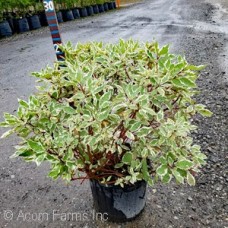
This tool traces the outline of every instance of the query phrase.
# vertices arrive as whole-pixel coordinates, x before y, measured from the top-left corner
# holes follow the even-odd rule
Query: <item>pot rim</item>
[[[90,182],[95,182],[99,184],[101,186],[105,188],[114,188],[118,189],[116,188],[122,189],[126,189],[133,188],[137,187],[136,188],[140,186],[140,185],[144,183],[146,184],[148,183],[144,180],[141,180],[137,181],[133,184],[129,185],[124,184],[124,187],[119,186],[121,185],[107,184],[103,184],[98,181],[99,180],[94,179],[90,179]]]

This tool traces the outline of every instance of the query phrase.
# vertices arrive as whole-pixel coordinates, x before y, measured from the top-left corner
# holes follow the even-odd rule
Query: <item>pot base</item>
[[[95,180],[91,180],[90,183],[91,188],[95,207],[96,211],[105,214],[109,221],[114,222],[126,222],[135,219],[143,210],[145,206],[146,198],[146,187],[147,185],[145,181],[136,182],[133,186],[126,186],[123,188],[119,186],[110,185],[103,185],[99,183],[99,182]]]

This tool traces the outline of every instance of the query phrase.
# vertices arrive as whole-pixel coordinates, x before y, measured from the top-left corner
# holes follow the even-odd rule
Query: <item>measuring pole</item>
[[[117,4],[117,8],[120,8],[120,0],[116,0]]]
[[[63,61],[64,59],[64,53],[59,49],[59,45],[63,43],[62,42],[61,37],[59,32],[58,21],[57,19],[55,10],[53,0],[43,0],[44,8],[45,8],[45,12],[47,20],[50,30],[53,43],[55,51],[57,58],[58,61]]]

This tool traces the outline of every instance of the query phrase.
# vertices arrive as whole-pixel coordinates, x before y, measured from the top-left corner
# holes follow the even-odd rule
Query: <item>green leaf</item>
[[[132,126],[131,124],[130,131],[136,131],[140,128],[141,124],[140,122],[138,122],[134,123]]]
[[[26,141],[28,142],[28,144],[32,150],[36,152],[36,153],[40,153],[45,151],[42,145],[38,142],[31,140]]]
[[[160,86],[157,90],[158,92],[161,96],[165,96],[165,93],[164,88],[163,90]]]
[[[159,176],[163,176],[167,174],[168,170],[167,165],[161,165],[157,168],[156,172]]]
[[[137,131],[137,136],[139,137],[143,137],[149,134],[149,133],[152,129],[149,127],[143,127]]]
[[[110,111],[108,110],[106,110],[104,111],[100,113],[99,113],[97,117],[99,121],[103,121],[103,120],[107,119],[108,116]]]
[[[197,111],[203,116],[206,117],[210,117],[214,114],[212,112],[207,109],[201,109]]]
[[[115,165],[116,170],[117,169],[120,168],[125,164],[121,163],[119,163]]]
[[[192,88],[196,87],[196,84],[192,81],[186,78],[177,78],[179,79],[174,79],[172,80],[172,84],[178,87],[186,87],[190,88],[188,87]]]
[[[122,162],[126,164],[130,164],[133,158],[133,156],[131,152],[126,152],[128,153],[125,153],[122,159]]]
[[[147,108],[147,107],[143,109],[145,112],[153,116],[156,116],[156,113],[153,109],[149,108]]]
[[[108,92],[103,94],[100,98],[99,103],[99,107],[102,109],[104,107],[104,103],[110,100],[112,93],[111,91]]]
[[[194,186],[195,184],[195,179],[193,175],[189,172],[187,172],[187,182],[190,186]]]
[[[196,84],[192,81],[186,78],[181,78],[179,79],[182,84],[187,87],[196,87]]]
[[[2,134],[1,138],[5,138],[14,133],[14,129],[10,129],[12,130],[9,130],[3,134]]]
[[[102,103],[99,105],[100,110],[104,109],[110,106],[111,104],[112,106],[112,103],[108,101],[106,101]]]
[[[76,168],[76,162],[74,161],[67,161],[66,164],[67,167],[73,170]]]
[[[184,183],[184,178],[181,174],[181,173],[176,170],[173,170],[172,172],[177,181],[178,182],[180,183]]]
[[[174,79],[171,81],[173,85],[179,87],[183,87],[183,85],[179,79]]]
[[[48,176],[54,179],[57,179],[60,174],[62,167],[61,165],[55,165],[53,169],[50,171]]]
[[[39,103],[38,99],[34,96],[30,96],[29,99],[29,103],[33,105],[34,106],[38,106],[39,104]]]
[[[163,110],[160,110],[157,114],[156,118],[158,122],[159,122],[164,119],[164,114]]]
[[[63,110],[65,113],[70,114],[75,114],[76,112],[76,110],[71,107],[64,107]]]
[[[129,131],[128,132],[127,130],[126,135],[129,139],[134,140],[135,138],[134,134]]]
[[[6,122],[0,122],[0,127],[9,127],[9,124]]]
[[[18,103],[25,108],[28,108],[29,106],[27,102],[23,100],[19,99],[18,98]]]
[[[19,122],[17,117],[13,115],[8,113],[4,113],[5,122],[8,123],[10,123],[8,124],[14,126],[15,125]]]
[[[168,173],[166,175],[162,176],[162,182],[167,184],[168,183],[171,181],[172,177],[172,175]]]
[[[126,108],[128,106],[124,103],[120,103],[122,104],[115,105],[113,108],[113,112],[115,113],[119,110],[123,108]]]
[[[205,69],[206,66],[204,65],[195,66],[193,65],[188,65],[186,68],[186,69],[195,71],[199,71]]]
[[[176,167],[184,170],[187,170],[193,166],[193,162],[192,162],[188,160],[181,160],[176,163]]]
[[[159,52],[159,55],[163,55],[168,53],[169,49],[169,45],[164,46]]]
[[[45,159],[46,157],[46,154],[42,154],[38,156],[37,157],[35,161],[38,167]]]
[[[152,152],[151,151],[147,151],[149,150],[145,147],[141,152],[141,154],[142,158],[146,158],[148,156],[148,152]]]
[[[34,152],[30,150],[27,150],[16,154],[16,156],[25,157],[30,157],[34,155]]]
[[[144,158],[142,161],[142,171],[144,180],[148,181],[151,177],[150,176],[148,171],[148,167],[146,159]]]
[[[150,187],[154,185],[154,182],[151,178],[147,180],[147,182]]]

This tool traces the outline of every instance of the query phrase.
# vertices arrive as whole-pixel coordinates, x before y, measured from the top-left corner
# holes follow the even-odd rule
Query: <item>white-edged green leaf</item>
[[[187,172],[187,182],[190,186],[194,186],[195,184],[195,179],[193,175],[189,172]]]
[[[109,92],[103,94],[100,98],[99,101],[99,105],[100,109],[104,108],[105,104],[104,103],[109,101],[111,97],[112,92],[111,91],[107,91]]]
[[[181,160],[176,163],[176,167],[184,170],[187,170],[193,166],[193,162],[192,162],[189,160]]]
[[[9,124],[6,122],[0,122],[0,127],[9,127]]]
[[[29,106],[27,102],[23,100],[19,99],[18,98],[18,103],[25,108],[28,108]]]
[[[134,140],[135,138],[134,134],[129,131],[128,132],[127,130],[126,135],[129,139]]]
[[[164,175],[164,177],[163,175],[161,179],[163,183],[167,183],[166,184],[170,182],[172,178],[172,175],[168,173]]]
[[[131,152],[126,152],[128,153],[125,153],[122,159],[122,162],[126,164],[130,164],[133,158],[133,156]]]
[[[76,112],[77,111],[73,108],[69,106],[70,107],[64,107],[63,110],[65,112],[68,114],[75,114]]]
[[[14,129],[10,129],[12,130],[9,130],[6,132],[2,134],[1,138],[5,138],[14,133]]]
[[[40,153],[45,151],[42,145],[38,142],[32,140],[28,140],[28,144],[33,151],[37,153]]]
[[[173,85],[179,87],[183,87],[183,85],[179,79],[174,79],[171,81]]]
[[[189,65],[185,68],[187,69],[195,71],[199,71],[204,69],[206,66],[204,65],[194,66],[196,65]]]
[[[187,87],[196,87],[196,85],[193,81],[189,80],[191,79],[185,78],[184,77],[179,79],[182,84]]]
[[[129,130],[132,131],[136,131],[140,128],[141,124],[140,122],[135,122],[137,123],[132,124]]]
[[[138,130],[136,134],[137,134],[138,137],[143,137],[147,135],[148,135],[151,130],[151,128],[149,127],[142,127],[142,128]]]
[[[167,174],[168,170],[167,165],[161,165],[156,169],[156,173],[160,176],[163,176]]]
[[[107,119],[108,116],[110,111],[109,110],[105,110],[105,111],[99,113],[98,115],[98,119],[99,121],[103,121],[103,120]]]
[[[180,183],[184,183],[184,178],[181,174],[181,173],[176,170],[173,170],[172,172],[177,181],[178,182]]]
[[[169,45],[167,45],[163,47],[162,48],[159,52],[159,55],[164,55],[168,53],[169,49]]]
[[[198,110],[198,111],[202,116],[207,117],[211,117],[213,114],[210,110],[206,109],[200,109],[202,110]]]

